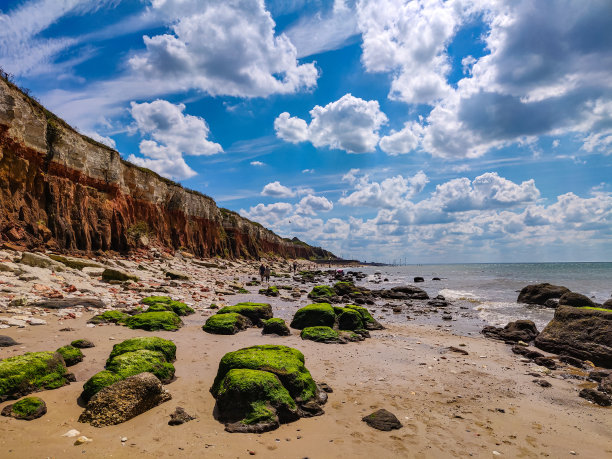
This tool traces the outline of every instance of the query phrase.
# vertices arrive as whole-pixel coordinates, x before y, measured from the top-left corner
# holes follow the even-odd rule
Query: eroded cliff
[[[333,255],[321,249],[282,238],[258,224],[250,221],[233,212],[218,208],[212,198],[186,189],[146,169],[141,168],[121,159],[119,153],[80,134],[7,81],[0,79],[0,241],[8,241],[32,249],[48,249],[67,252],[129,251],[148,243],[174,250],[181,248],[201,257],[219,256],[252,258],[269,253],[287,257],[328,257]]]

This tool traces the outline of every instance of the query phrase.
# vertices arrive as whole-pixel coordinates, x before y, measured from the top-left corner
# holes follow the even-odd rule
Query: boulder
[[[324,343],[341,343],[339,332],[329,327],[325,326],[315,326],[313,327],[307,327],[302,330],[300,337],[303,339]]]
[[[162,403],[171,399],[171,395],[163,387],[159,379],[153,374],[145,372],[127,378],[102,389],[90,399],[85,409],[79,418],[79,422],[88,423],[95,427],[100,427],[119,424],[135,417]]]
[[[90,348],[96,347],[94,343],[86,339],[78,339],[76,340],[75,340],[70,343],[73,347],[81,349]]]
[[[367,308],[360,306],[348,304],[346,308],[352,309],[358,312],[361,316],[364,324],[364,328],[367,330],[380,330],[385,328],[379,322],[375,320]]]
[[[0,348],[5,347],[9,347],[14,346],[20,344],[17,342],[12,338],[8,336],[2,335],[0,335]]]
[[[580,391],[579,396],[589,401],[598,405],[607,407],[612,405],[612,399],[609,395],[604,392],[599,391],[595,389],[589,388],[585,388]]]
[[[6,358],[0,361],[0,402],[10,398],[16,398],[43,389],[56,389],[68,383],[69,378],[64,361],[61,355],[55,352],[35,352]]]
[[[241,349],[227,354],[221,359],[216,377],[210,390],[217,402],[218,419],[226,424],[226,430],[230,432],[263,432],[277,428],[279,424],[296,420],[300,417],[324,414],[321,405],[327,401],[327,394],[319,388],[304,365],[304,356],[300,351],[286,346],[262,345]]]
[[[166,271],[165,273],[165,277],[172,280],[182,280],[186,281],[191,280],[189,276],[182,273],[177,272],[173,271]]]
[[[128,339],[120,343],[114,345],[106,364],[108,364],[113,359],[118,356],[129,352],[133,352],[139,350],[148,350],[162,353],[167,362],[174,362],[176,359],[176,346],[172,341],[158,337],[148,336],[150,337],[140,337]]]
[[[22,259],[18,262],[32,267],[42,268],[60,272],[65,270],[65,266],[59,262],[55,261],[44,255],[33,253],[26,252],[22,254]]]
[[[129,281],[137,281],[139,280],[137,276],[119,270],[107,268],[103,271],[102,276],[103,281],[118,281],[122,282]]]
[[[559,306],[587,307],[598,307],[591,299],[584,295],[572,292],[567,292],[561,296],[558,302]]]
[[[47,411],[46,403],[41,399],[37,397],[26,397],[13,404],[7,405],[2,409],[1,414],[2,416],[13,417],[22,420],[33,420],[42,417]]]
[[[277,286],[270,286],[266,288],[259,289],[258,293],[265,296],[274,297],[278,297],[280,294],[279,290]]]
[[[32,306],[51,309],[73,308],[79,306],[93,308],[106,308],[107,306],[103,301],[97,298],[87,298],[80,297],[76,298],[48,299],[37,302]]]
[[[552,353],[565,354],[584,360],[588,360],[599,366],[612,369],[612,311],[596,308],[576,308],[568,306],[559,306],[556,310],[553,319],[535,339],[535,345],[539,348]]]
[[[63,358],[67,367],[74,365],[82,361],[84,357],[82,351],[78,348],[71,345],[67,345],[59,348],[56,352],[60,354]]]
[[[382,431],[390,431],[394,429],[400,429],[402,425],[395,415],[385,409],[381,409],[368,415],[362,418],[362,421],[366,422],[369,426]]]
[[[487,326],[481,331],[486,337],[506,341],[516,342],[521,341],[528,342],[534,339],[538,335],[538,331],[534,323],[528,320],[516,320],[518,321],[508,323],[504,328],[500,328],[492,326]]]
[[[522,303],[544,305],[548,299],[559,298],[566,293],[571,291],[565,287],[553,285],[548,283],[542,283],[540,284],[534,284],[524,287],[519,294],[517,301],[518,303]]]
[[[608,374],[608,375],[602,378],[599,383],[598,389],[601,391],[605,392],[610,395],[612,395],[612,374]]]
[[[413,278],[413,282],[418,283],[424,282],[425,281],[423,277],[417,276]]]
[[[296,312],[290,325],[293,328],[302,330],[307,327],[322,326],[333,327],[335,322],[335,313],[333,307],[328,303],[316,303],[305,306]]]
[[[608,299],[602,304],[602,308],[605,309],[611,309],[612,311],[612,299]]]
[[[362,316],[359,312],[354,309],[350,308],[334,308],[337,315],[338,327],[341,330],[351,330],[363,329],[365,325]]]
[[[213,334],[232,335],[237,333],[242,330],[249,328],[252,324],[248,318],[238,313],[226,313],[222,314],[216,314],[208,318],[206,322],[202,327],[205,332]]]
[[[423,290],[417,287],[411,286],[399,286],[386,290],[372,291],[371,293],[375,296],[386,299],[399,299],[404,300],[413,299],[417,300],[422,299],[422,300],[429,299],[429,295]]]
[[[272,308],[270,304],[264,303],[242,302],[235,305],[221,308],[217,313],[218,314],[236,313],[246,317],[254,324],[260,325],[263,320],[271,319],[273,316]]]
[[[177,406],[174,412],[170,414],[170,420],[168,421],[168,425],[173,426],[180,425],[195,419],[197,417],[189,415],[182,407]]]
[[[289,328],[286,324],[284,320],[279,318],[271,318],[263,321],[263,325],[262,334],[275,334],[281,336],[288,336],[291,334]]]
[[[182,302],[172,300],[170,297],[164,296],[151,296],[153,297],[148,297],[141,300],[142,303],[149,305],[147,312],[172,311],[180,316],[186,316],[195,313],[195,310],[186,304]]]
[[[107,323],[124,324],[130,316],[123,312],[115,310],[111,310],[94,316],[88,320],[88,323],[95,324]]]
[[[332,287],[325,285],[319,285],[314,287],[313,287],[312,291],[308,294],[308,298],[315,300],[320,299],[327,299],[331,297],[336,296],[336,292]]]
[[[159,312],[146,312],[128,317],[125,322],[126,326],[131,329],[141,329],[151,331],[163,330],[170,331],[177,331],[183,324],[179,316],[172,311],[161,311]]]

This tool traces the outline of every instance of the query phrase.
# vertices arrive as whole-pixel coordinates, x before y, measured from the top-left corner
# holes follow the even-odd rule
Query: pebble
[[[75,429],[72,429],[70,430],[61,436],[66,437],[74,437],[80,435],[80,433],[79,431]]]
[[[85,436],[82,436],[78,437],[74,444],[75,446],[90,442],[94,441],[93,440]]]
[[[493,453],[493,455],[497,456],[501,456],[501,453],[497,451],[494,450],[492,453]]]
[[[122,444],[123,443],[127,442],[128,438],[126,437],[122,437],[121,440]]]

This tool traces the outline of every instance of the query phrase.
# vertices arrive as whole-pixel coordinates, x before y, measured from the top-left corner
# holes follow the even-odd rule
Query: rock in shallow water
[[[534,339],[539,334],[534,322],[527,320],[516,320],[518,321],[508,323],[504,328],[500,328],[492,326],[487,326],[481,331],[486,337],[506,341],[516,342],[521,341],[528,342]]]
[[[87,406],[79,418],[79,422],[88,423],[95,427],[119,424],[135,417],[172,398],[169,392],[164,389],[159,379],[151,373],[141,373],[122,380],[102,389],[92,397]]]
[[[516,302],[521,303],[545,305],[547,300],[552,299],[559,298],[566,293],[570,292],[570,290],[563,286],[558,286],[547,283],[540,284],[535,284],[524,287],[519,294]]]
[[[369,415],[362,418],[362,421],[366,422],[369,426],[382,431],[390,431],[396,429],[400,429],[402,425],[395,415],[385,409],[381,409]]]

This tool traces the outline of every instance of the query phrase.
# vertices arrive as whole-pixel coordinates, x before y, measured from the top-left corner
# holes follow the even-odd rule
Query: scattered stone
[[[145,372],[127,378],[102,389],[90,399],[85,409],[79,418],[79,422],[89,423],[95,427],[119,424],[135,417],[162,403],[171,399],[171,395],[163,387],[159,379],[151,373]]]
[[[533,359],[536,364],[547,368],[553,370],[557,368],[555,361],[553,359],[546,357],[535,357],[537,358]]]
[[[87,443],[92,442],[93,440],[85,436],[79,436],[75,442],[74,443],[75,446],[78,446]]]
[[[5,347],[9,347],[14,346],[19,344],[21,344],[17,342],[11,337],[3,335],[0,335],[0,348]]]
[[[305,306],[296,312],[290,325],[292,328],[301,329],[299,330],[309,327],[322,326],[333,327],[335,320],[335,312],[332,306],[328,303],[316,303]]]
[[[518,341],[528,342],[533,340],[539,333],[534,323],[529,320],[518,320],[514,322],[510,322],[503,328],[491,326],[485,326],[481,332],[484,335],[489,338],[505,341],[517,342]]]
[[[584,368],[584,363],[580,359],[567,355],[562,355],[559,357],[559,361],[573,366],[579,368]]]
[[[80,433],[79,431],[75,429],[72,429],[70,430],[61,436],[66,437],[70,437],[68,438],[74,437],[80,435]]]
[[[547,381],[543,379],[534,379],[533,382],[544,388],[548,388],[551,387],[551,384]]]
[[[585,388],[580,391],[579,396],[591,402],[601,406],[607,407],[612,405],[612,398],[605,393],[591,388]]]
[[[181,407],[177,406],[174,412],[170,414],[170,421],[167,423],[172,426],[180,425],[195,419],[197,418],[188,414],[187,414],[185,410]]]
[[[33,253],[25,252],[20,260],[19,263],[34,267],[48,269],[59,272],[65,271],[65,268],[62,264],[55,261],[46,256],[38,254]]]
[[[34,326],[39,325],[46,325],[47,323],[45,320],[37,318],[30,318],[25,321],[30,325]]]
[[[125,321],[126,326],[131,329],[141,329],[151,331],[163,330],[170,331],[175,331],[182,327],[183,323],[179,316],[174,311],[160,311],[158,312],[145,312],[128,317]]]
[[[384,409],[377,410],[379,411],[374,412],[369,415],[362,418],[362,421],[366,422],[369,426],[382,431],[390,431],[394,429],[400,429],[402,425],[395,415],[388,411]]]
[[[1,416],[13,417],[22,420],[31,420],[39,418],[46,414],[47,410],[45,402],[41,399],[37,397],[26,397],[13,404],[11,404],[4,407],[1,412]]]
[[[612,395],[612,374],[608,374],[607,376],[601,379],[598,388],[599,390],[607,393],[611,395]]]
[[[96,347],[94,343],[86,339],[78,339],[76,340],[75,340],[70,343],[73,347],[81,349],[90,348]]]
[[[314,327],[307,327],[302,330],[300,337],[303,339],[324,343],[341,343],[339,332],[335,330],[330,327],[324,326],[316,326]]]

